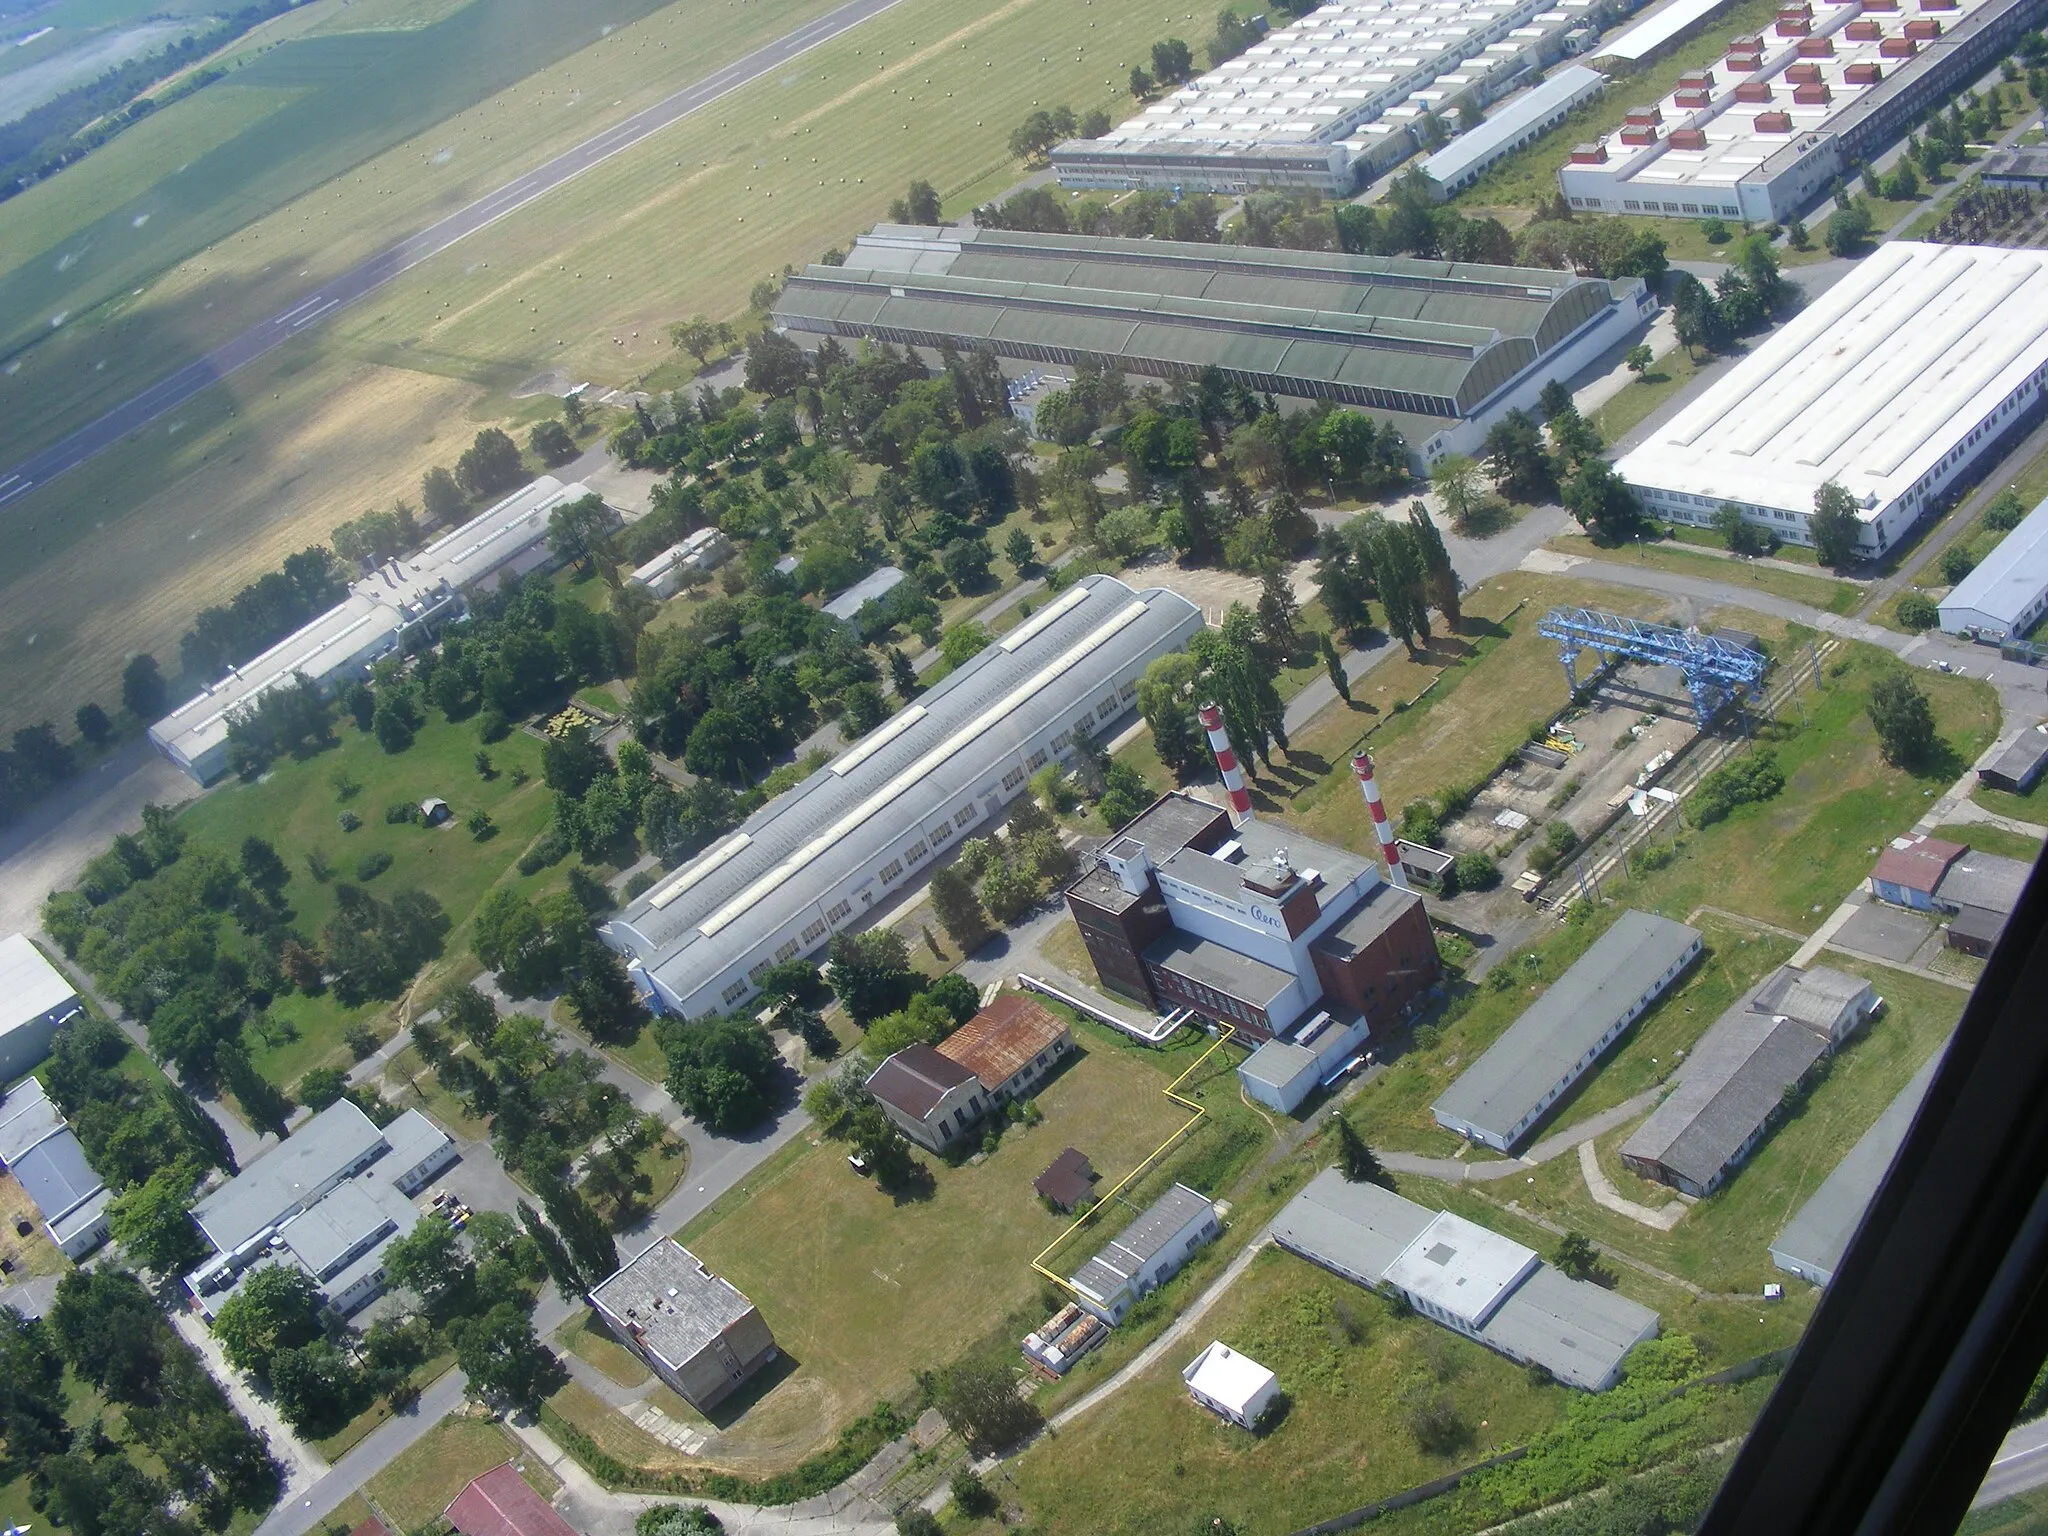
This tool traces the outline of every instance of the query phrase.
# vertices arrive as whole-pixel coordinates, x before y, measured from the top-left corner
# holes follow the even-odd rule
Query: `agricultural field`
[[[893,1199],[853,1175],[838,1143],[795,1142],[678,1235],[696,1254],[755,1301],[794,1367],[724,1432],[705,1454],[744,1470],[764,1437],[783,1465],[827,1444],[842,1425],[875,1403],[908,1392],[916,1371],[937,1368],[1014,1327],[1016,1338],[1043,1319],[1045,1283],[1031,1272],[1030,1262],[1071,1224],[1042,1207],[1030,1183],[1066,1145],[1086,1151],[1108,1187],[1135,1167],[1188,1118],[1161,1090],[1196,1058],[1193,1051],[1152,1052],[1113,1043],[1106,1030],[1077,1031],[1078,1057],[1036,1097],[1044,1123],[1009,1129],[994,1152],[955,1166],[921,1152],[935,1179],[928,1194]],[[1212,1117],[1167,1158],[1167,1173],[1143,1181],[1146,1190],[1172,1176],[1214,1189],[1262,1138],[1263,1129],[1241,1106],[1232,1069],[1240,1054],[1226,1050],[1213,1058],[1196,1085]],[[1049,1262],[1074,1265],[1116,1228],[1098,1220],[1072,1239]],[[801,1420],[807,1438],[794,1442],[786,1426]]]
[[[494,225],[65,478],[15,501],[0,537],[0,673],[7,723],[68,714],[81,698],[108,691],[125,654],[143,648],[167,655],[195,610],[366,508],[416,496],[422,471],[452,460],[481,424],[525,425],[552,405],[512,397],[521,385],[630,382],[672,358],[664,325],[693,312],[736,317],[754,284],[865,229],[914,176],[933,180],[953,212],[1004,189],[1021,173],[1007,151],[1008,132],[1038,103],[1128,110],[1125,70],[1170,23],[1165,15],[1074,0],[1012,0],[992,10],[951,0],[908,0]],[[823,9],[681,3],[627,25],[644,0],[612,0],[622,24],[601,42],[589,8],[541,7],[588,29],[592,45],[473,105],[436,90],[437,112],[386,151],[343,133],[321,61],[437,58],[498,11],[542,0],[479,0],[422,31],[294,40],[123,136],[122,182],[89,160],[0,209],[0,291],[19,328],[15,372],[0,377],[17,452],[47,441],[410,230]],[[145,166],[215,189],[188,214],[154,207]],[[268,114],[243,99],[247,125],[226,136],[204,116],[256,88],[274,93]],[[250,163],[264,145],[281,154],[308,135],[321,141],[313,172],[298,158]],[[70,175],[108,175],[107,196],[62,189]],[[1058,55],[1043,52],[1047,37],[1086,39]],[[179,133],[216,146],[191,158]]]

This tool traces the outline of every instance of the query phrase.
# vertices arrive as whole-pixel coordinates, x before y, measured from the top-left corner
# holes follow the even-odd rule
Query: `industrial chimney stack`
[[[1353,770],[1359,782],[1374,825],[1374,829],[1387,865],[1389,879],[1395,887],[1405,890],[1409,888],[1392,828],[1388,821],[1375,778],[1374,766],[1368,753],[1360,751],[1353,758]]]
[[[1225,786],[1234,823],[1240,824],[1254,820],[1253,809],[1243,776],[1225,728],[1221,708],[1213,702],[1201,705],[1198,714],[1207,734]]]

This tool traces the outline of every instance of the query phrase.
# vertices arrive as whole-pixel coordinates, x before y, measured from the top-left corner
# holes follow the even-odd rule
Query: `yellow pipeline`
[[[1216,1041],[1163,1091],[1169,1099],[1191,1111],[1191,1117],[1167,1138],[1130,1173],[1057,1237],[1031,1262],[1034,1271],[1070,1292],[1074,1289],[1067,1278],[1046,1267],[1045,1258],[1109,1205],[1119,1194],[1142,1176],[1172,1147],[1186,1136],[1206,1115],[1206,1107],[1178,1091],[1219,1049],[1234,1040],[1235,1028],[1226,1024]]]

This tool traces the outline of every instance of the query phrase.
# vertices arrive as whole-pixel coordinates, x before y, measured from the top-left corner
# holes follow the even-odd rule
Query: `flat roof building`
[[[1428,119],[1451,116],[1461,100],[1484,104],[1569,50],[1568,34],[1584,26],[1592,6],[1581,0],[1331,0],[1316,10],[1165,96],[1099,138],[1070,140],[1053,148],[1051,162],[1061,187],[1125,190],[1147,187],[1240,194],[1264,187],[1293,187],[1343,197],[1429,141]]]
[[[1825,967],[1800,968],[1788,965],[1773,973],[1713,1023],[1678,1070],[1674,1089],[1620,1148],[1621,1161],[1634,1172],[1701,1199],[1715,1192],[1764,1139],[1782,1111],[1789,1091],[1804,1083],[1817,1066],[1876,1009],[1877,999],[1867,980]]]
[[[1513,406],[1530,404],[1548,379],[1570,376],[1654,311],[1654,298],[1638,279],[1583,278],[1555,270],[1166,241],[883,224],[857,240],[841,266],[812,265],[790,280],[773,309],[774,324],[795,336],[865,337],[926,348],[984,346],[1011,360],[1072,366],[1094,360],[1157,379],[1193,379],[1212,367],[1253,390],[1360,406],[1396,424],[1420,466],[1448,451],[1477,451],[1488,423]]]
[[[2039,781],[2048,764],[2048,723],[2040,723],[2021,731],[2009,745],[1989,764],[1977,769],[1979,784],[2014,794],[2025,794]]]
[[[1782,7],[1770,33],[1735,39],[1717,65],[1680,75],[1675,89],[1653,104],[1632,110],[1620,128],[1575,150],[1557,176],[1571,207],[1652,216],[1738,219],[1759,224],[1792,219],[1825,194],[1834,181],[1877,155],[1929,110],[1995,64],[2039,15],[2036,0],[1948,0],[1910,15],[1850,0]]]
[[[662,1012],[693,1017],[728,1012],[757,991],[757,977],[771,964],[814,953],[916,884],[954,841],[992,826],[1040,767],[1071,760],[1079,729],[1101,735],[1133,710],[1139,678],[1154,657],[1182,649],[1203,624],[1197,607],[1168,590],[1134,591],[1112,577],[1084,577],[808,778],[656,884],[600,930],[605,942],[624,955],[641,994]]]
[[[44,1219],[46,1234],[65,1256],[77,1262],[109,1237],[108,1206],[112,1197],[88,1163],[81,1143],[37,1079],[29,1077],[0,1099],[0,1167],[16,1179]]]
[[[1233,826],[1227,810],[1178,790],[1163,797],[1107,839],[1093,864],[1068,883],[1066,899],[1103,986],[1162,1013],[1186,1010],[1258,1041],[1285,1034],[1320,1008],[1343,1024],[1390,1022],[1412,1007],[1442,973],[1435,940],[1419,896],[1388,884],[1375,860],[1251,819]]]
[[[1438,1098],[1431,1111],[1438,1124],[1501,1151],[1512,1151],[1552,1106],[1663,993],[1702,951],[1702,936],[1696,929],[1653,914],[1628,910]]]
[[[1084,1308],[1108,1324],[1118,1323],[1134,1302],[1176,1274],[1199,1248],[1221,1234],[1221,1223],[1213,1203],[1192,1189],[1177,1183],[1070,1277],[1070,1285]]]
[[[2048,500],[2041,502],[1993,547],[1989,554],[1939,601],[1940,628],[1950,634],[1967,634],[1993,640],[2023,637],[2048,613]]]
[[[1361,1051],[1368,1032],[1362,1015],[1345,1022],[1319,1011],[1305,1023],[1261,1044],[1236,1070],[1243,1090],[1250,1099],[1285,1113],[1293,1112],[1320,1086],[1340,1071]]]
[[[457,1158],[453,1139],[417,1110],[405,1110],[381,1130],[351,1100],[343,1099],[314,1115],[285,1140],[194,1205],[191,1216],[215,1253],[184,1278],[195,1303],[206,1316],[213,1317],[249,1271],[261,1262],[294,1262],[310,1276],[326,1302],[344,1316],[368,1303],[384,1290],[383,1254],[391,1242],[410,1233],[420,1217],[410,1198]]]
[[[1253,1430],[1281,1394],[1275,1373],[1219,1341],[1212,1341],[1182,1370],[1182,1378],[1192,1401],[1243,1429]]]
[[[1821,486],[1836,482],[1850,494],[1860,523],[1859,547],[1873,557],[1896,545],[1980,459],[2000,453],[2006,436],[2030,417],[2048,373],[2048,252],[1893,241],[1882,245],[1718,378],[1615,466],[1652,516],[1706,526],[1725,502],[1787,542],[1811,544],[1808,519]]]
[[[1575,109],[1603,93],[1608,81],[1598,70],[1572,64],[1551,73],[1542,82],[1513,97],[1478,126],[1458,135],[1451,143],[1425,160],[1421,168],[1447,197],[1471,185],[1494,164],[1562,125]]]
[[[591,1304],[615,1335],[646,1362],[660,1378],[701,1412],[709,1411],[778,1355],[771,1332],[752,1303],[726,1280],[715,1275],[674,1239],[663,1237],[643,1250],[591,1293]]]
[[[1374,1184],[1346,1182],[1336,1169],[1325,1169],[1274,1218],[1273,1235],[1278,1246],[1358,1284],[1399,1294],[1422,1315],[1519,1362],[1540,1365],[1561,1382],[1590,1391],[1603,1391],[1618,1381],[1628,1352],[1660,1331],[1657,1313],[1588,1282],[1574,1280],[1542,1262],[1536,1252],[1451,1213],[1434,1211]]]
[[[547,521],[555,507],[591,494],[585,487],[544,476],[414,554],[387,562],[355,583],[343,601],[208,688],[150,728],[150,738],[163,753],[200,784],[210,782],[228,769],[228,733],[233,713],[302,674],[325,693],[365,675],[376,659],[402,651],[464,607],[467,592],[489,578],[520,574],[547,562]]]
[[[846,623],[852,623],[865,603],[882,600],[906,579],[906,573],[896,566],[884,566],[865,576],[823,605],[823,612]]]
[[[1942,1057],[1938,1051],[1912,1078],[1771,1243],[1769,1252],[1776,1266],[1818,1285],[1828,1284],[1914,1120]]]
[[[84,1006],[72,984],[26,935],[15,934],[0,940],[0,1086],[23,1076],[47,1056],[57,1028],[84,1012]]]
[[[1984,853],[1969,849],[1949,866],[1935,893],[1935,904],[1950,911],[1974,909],[2006,915],[2013,913],[2034,867],[2025,861]]]
[[[731,557],[733,550],[730,540],[717,527],[705,527],[694,531],[681,541],[667,548],[636,569],[629,579],[631,583],[644,588],[658,598],[667,598],[676,593],[687,575],[708,573]]]
[[[1595,58],[1618,58],[1637,64],[1728,4],[1731,0],[1671,0],[1611,40],[1603,40],[1588,52]]]

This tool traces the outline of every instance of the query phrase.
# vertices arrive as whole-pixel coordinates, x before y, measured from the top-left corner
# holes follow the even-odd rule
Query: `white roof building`
[[[546,540],[549,516],[556,507],[591,494],[586,487],[544,476],[412,555],[388,562],[354,584],[346,599],[210,687],[149,728],[152,742],[185,772],[204,785],[227,770],[230,715],[301,673],[325,692],[366,674],[374,661],[397,650],[462,607],[466,591],[485,580],[532,569],[549,558]]]
[[[25,935],[16,934],[0,940],[0,1086],[22,1076],[47,1056],[54,1033],[61,1024],[83,1012],[83,1005],[70,982]]]
[[[681,541],[669,547],[635,570],[629,580],[663,599],[673,595],[687,572],[709,572],[732,556],[732,544],[717,527],[705,527],[694,531]]]
[[[770,965],[815,952],[916,883],[956,839],[984,830],[1044,763],[1071,757],[1076,730],[1096,732],[1134,709],[1138,680],[1154,657],[1183,648],[1203,622],[1198,608],[1163,588],[1138,593],[1109,576],[1089,576],[1078,582],[821,769],[658,883],[600,930],[605,942],[625,955],[641,993],[664,1011],[695,1017],[730,1011],[754,991],[757,976]]]
[[[1939,602],[1940,628],[1951,634],[1974,632],[1990,640],[2024,636],[2048,611],[2048,500],[2044,500]]]
[[[1218,1341],[1211,1342],[1181,1373],[1193,1401],[1243,1428],[1252,1430],[1280,1394],[1277,1378],[1272,1371]]]
[[[1653,516],[1706,525],[1724,502],[1789,542],[1811,543],[1807,523],[1817,490],[1831,481],[1844,486],[1859,508],[1862,547],[1873,556],[1891,547],[2034,406],[2048,372],[2048,252],[1901,242],[1885,243],[1733,367],[1616,466]]]

